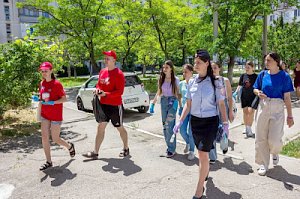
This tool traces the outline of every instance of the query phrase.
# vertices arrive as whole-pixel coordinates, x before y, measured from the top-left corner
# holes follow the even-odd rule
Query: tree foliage
[[[299,47],[300,39],[300,22],[295,21],[291,23],[283,23],[283,19],[281,16],[276,22],[275,20],[274,26],[270,26],[270,28],[268,36],[268,44],[270,50],[278,53],[282,59],[284,61],[290,66],[294,67],[295,64],[300,57]]]
[[[40,64],[45,61],[49,61],[53,63],[57,71],[62,64],[62,53],[59,49],[58,45],[53,43],[50,47],[47,43],[41,40],[32,40],[27,37],[23,40],[19,39],[12,43],[0,45],[0,83],[1,87],[0,92],[0,117],[6,109],[13,107],[24,106],[28,105],[32,92],[38,90],[38,84],[40,80],[40,76],[38,70]]]

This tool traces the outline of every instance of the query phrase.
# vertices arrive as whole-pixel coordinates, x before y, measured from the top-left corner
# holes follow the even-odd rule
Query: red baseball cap
[[[117,56],[115,51],[113,50],[109,50],[111,51],[107,51],[101,52],[105,55],[110,56],[114,58],[116,60],[117,60]]]
[[[40,65],[39,70],[52,70],[53,67],[51,63],[49,62],[44,62]]]

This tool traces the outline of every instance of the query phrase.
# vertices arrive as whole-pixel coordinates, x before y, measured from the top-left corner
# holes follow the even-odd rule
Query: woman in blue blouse
[[[194,199],[202,198],[204,190],[204,182],[208,175],[209,169],[209,151],[214,148],[213,144],[218,130],[219,120],[219,110],[220,110],[223,123],[223,129],[225,133],[228,133],[228,124],[227,120],[224,100],[225,98],[225,88],[221,80],[215,78],[211,65],[210,56],[206,50],[197,50],[194,61],[194,71],[198,74],[195,78],[189,81],[186,97],[187,98],[180,120],[175,126],[173,130],[176,134],[182,124],[186,116],[190,113],[191,115],[190,123],[195,145],[198,149],[199,163],[199,178]]]
[[[254,85],[254,92],[260,99],[256,128],[255,162],[260,165],[258,172],[259,175],[265,175],[268,169],[270,158],[270,154],[272,154],[273,164],[275,167],[279,161],[279,153],[281,150],[283,144],[282,139],[284,133],[283,129],[285,120],[284,107],[285,104],[287,112],[286,122],[289,127],[293,126],[294,122],[292,113],[290,92],[294,90],[291,78],[285,71],[283,71],[280,65],[280,56],[276,53],[270,53],[264,58],[267,66],[267,70],[262,71],[259,75]]]

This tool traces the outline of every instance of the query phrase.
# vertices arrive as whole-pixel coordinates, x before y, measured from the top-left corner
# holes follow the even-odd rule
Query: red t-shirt
[[[40,91],[40,100],[47,101],[55,101],[59,99],[64,96],[65,96],[65,93],[62,85],[58,80],[54,79],[47,83],[44,79],[41,83],[39,93]],[[41,116],[46,119],[52,121],[62,121],[63,119],[62,115],[63,111],[63,104],[61,103],[62,104],[46,105],[42,105],[41,110]]]
[[[101,97],[100,102],[103,104],[112,105],[116,106],[122,104],[122,95],[124,90],[125,84],[125,78],[123,72],[118,68],[116,68],[112,70],[108,70],[107,66],[99,72],[99,77],[98,82],[96,87],[104,91],[106,95],[105,97]]]

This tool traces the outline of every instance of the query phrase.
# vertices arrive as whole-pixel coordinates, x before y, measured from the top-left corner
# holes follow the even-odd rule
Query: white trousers
[[[269,166],[270,158],[270,154],[278,154],[281,150],[283,145],[282,138],[284,134],[284,122],[285,118],[284,109],[284,102],[282,99],[268,98],[260,101],[256,120],[256,127],[255,150],[255,162],[260,165]]]

